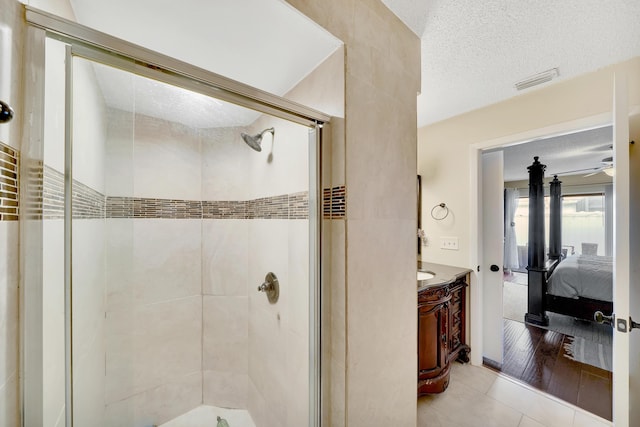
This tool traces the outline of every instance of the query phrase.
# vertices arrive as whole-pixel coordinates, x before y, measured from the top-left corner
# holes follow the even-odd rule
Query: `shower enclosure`
[[[42,122],[33,124],[21,170],[30,175],[24,191],[31,202],[24,224],[25,310],[24,385],[25,425],[60,426],[212,426],[220,416],[232,427],[319,425],[319,220],[318,216],[319,154],[322,124],[328,120],[324,115],[168,58],[30,9],[31,66],[43,65],[44,74],[33,76],[32,109],[43,111]],[[272,275],[277,278],[278,298],[266,293]],[[255,146],[244,144],[249,137]]]

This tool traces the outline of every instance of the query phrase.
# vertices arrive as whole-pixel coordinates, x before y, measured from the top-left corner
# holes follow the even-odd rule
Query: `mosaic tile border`
[[[0,142],[0,221],[14,221],[19,219],[19,152],[11,147]]]
[[[170,199],[119,197],[106,196],[82,183],[74,180],[73,192],[74,219],[127,218],[199,219],[309,219],[309,192],[301,192],[243,201],[197,201]],[[28,169],[28,181],[30,198],[26,202],[26,217],[30,219],[64,219],[64,175],[52,167],[45,165],[40,161],[35,161]],[[18,189],[17,183],[13,188]],[[13,218],[18,219],[17,213]]]
[[[308,192],[296,193],[269,197],[246,201],[194,201],[167,199],[121,197],[107,197],[106,218],[142,218],[165,219],[308,219]]]
[[[324,219],[344,219],[346,216],[346,188],[344,185],[330,188],[323,188],[323,215]]]
[[[25,193],[27,196],[21,197],[21,202],[22,208],[21,216],[24,215],[27,219],[34,220],[42,219],[43,215],[43,168],[42,161],[27,159],[24,168],[27,172]]]
[[[55,169],[45,165],[43,169],[42,204],[42,218],[47,219],[60,219],[64,218],[64,175]],[[72,197],[73,203],[73,219],[97,219],[106,217],[106,198],[103,194],[76,180],[73,180],[73,193]]]

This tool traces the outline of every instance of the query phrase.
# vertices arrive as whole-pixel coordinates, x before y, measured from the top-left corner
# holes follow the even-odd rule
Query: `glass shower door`
[[[85,49],[71,59],[71,166],[66,175],[72,192],[69,254],[72,320],[71,339],[74,426],[150,426],[215,425],[219,416],[233,426],[301,426],[309,423],[309,371],[310,349],[310,308],[316,276],[313,258],[318,256],[312,231],[316,225],[315,139],[309,140],[309,127],[264,114],[86,58]],[[266,294],[269,272],[277,278],[278,299]],[[241,135],[262,136],[260,152],[245,143]]]

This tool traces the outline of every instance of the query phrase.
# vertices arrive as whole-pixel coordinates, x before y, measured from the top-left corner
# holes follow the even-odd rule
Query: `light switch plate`
[[[441,242],[440,247],[441,249],[450,250],[459,250],[458,239],[457,237],[441,237]]]

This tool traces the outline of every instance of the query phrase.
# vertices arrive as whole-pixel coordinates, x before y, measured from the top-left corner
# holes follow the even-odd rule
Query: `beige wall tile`
[[[134,258],[133,254],[134,246],[134,222],[139,220],[129,219],[106,219],[106,242],[105,246],[106,260],[106,282],[107,286],[106,293],[106,307],[107,311],[123,310],[129,310],[135,305],[134,294],[134,280],[133,276],[134,266]]]
[[[136,303],[145,304],[201,294],[201,227],[202,221],[197,219],[148,219],[134,221],[133,276]]]
[[[211,370],[204,369],[203,374],[203,400],[204,404],[217,406],[227,408],[236,408],[243,409],[247,408],[249,379],[247,373],[236,373],[227,371]]]
[[[137,115],[135,120],[134,143],[134,196],[139,197],[145,197],[171,199],[201,200],[202,189],[201,168],[201,145],[199,133],[183,125]]]
[[[309,266],[309,220],[289,220],[288,225],[288,296],[286,309],[288,313],[287,324],[289,331],[296,333],[302,341],[308,342],[309,330],[309,291],[310,287]]]
[[[1,221],[0,226],[0,279],[0,386],[6,384],[9,379],[17,373],[18,365],[18,336],[19,330],[18,321],[18,237],[19,225],[17,221]]]
[[[247,165],[254,156],[254,151],[247,147],[241,137],[241,132],[250,133],[248,128],[232,127],[230,128],[206,129],[202,131],[202,200],[245,200],[250,198],[251,189],[250,184],[251,171]]]
[[[8,378],[0,387],[0,425],[7,426],[16,426],[20,425],[20,415],[19,410],[20,410],[18,373],[16,373]]]
[[[0,313],[0,425],[19,425],[19,385],[18,381],[19,341],[18,258],[18,235],[19,225],[17,221],[2,221],[0,225],[0,273]]]
[[[55,425],[64,409],[65,374],[64,319],[64,225],[62,220],[43,221],[42,234],[43,263],[42,280],[43,292],[42,297],[45,302],[42,311],[42,318],[43,398],[43,423]]]
[[[171,382],[180,377],[201,371],[202,363],[202,296],[196,296],[137,307],[133,311],[107,312],[106,325],[106,376],[105,399],[108,404]]]
[[[198,372],[188,375],[177,377],[166,383],[154,388],[119,401],[107,404],[105,411],[105,426],[109,427],[157,425],[170,420],[200,405],[202,398],[202,374]]]
[[[104,407],[105,355],[105,344],[104,340],[106,272],[105,255],[105,223],[103,219],[74,220],[74,227],[72,247],[73,251],[73,345],[74,367],[74,421],[79,425],[94,423],[102,424]]]
[[[240,220],[226,219],[222,220],[208,219],[202,221],[202,282],[203,294],[221,296],[247,296],[248,288],[249,241],[249,225],[247,220]]]
[[[405,237],[397,231],[404,227],[413,227],[413,221],[383,220],[348,220],[348,242],[347,257],[349,264],[347,275],[347,346],[347,421],[348,425],[365,425],[367,419],[376,419],[382,424],[413,425],[416,415],[416,379],[417,330],[416,321],[417,299],[415,276],[415,263],[413,241]],[[376,395],[385,394],[385,401],[378,401]]]
[[[203,296],[203,370],[208,370],[242,374],[246,374],[248,370],[248,297],[221,297]]]
[[[110,196],[129,197],[134,197],[134,138],[135,116],[133,113],[119,110],[109,109],[107,111],[107,138],[105,150],[105,193]],[[129,89],[133,94],[133,86]]]
[[[94,340],[89,346],[85,344],[85,351],[81,354],[74,355],[74,425],[104,425],[104,417],[105,403],[104,399],[105,381],[105,358],[104,335],[104,326],[96,332]],[[104,320],[104,312],[101,312],[102,316]]]

